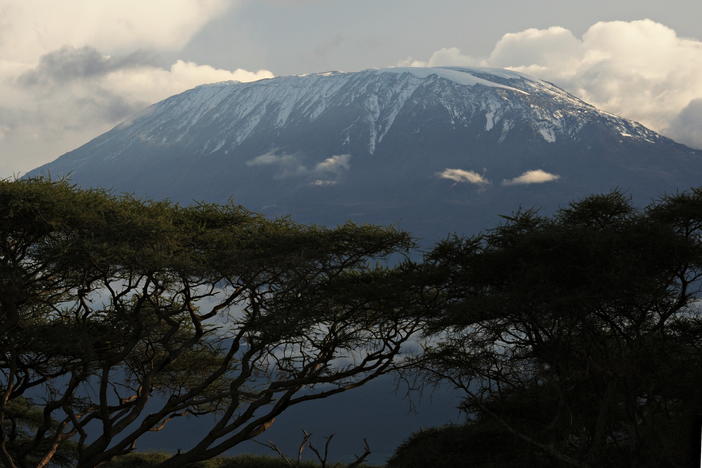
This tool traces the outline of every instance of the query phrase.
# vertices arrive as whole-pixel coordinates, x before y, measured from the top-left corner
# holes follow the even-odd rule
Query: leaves
[[[700,226],[702,190],[666,197],[644,210],[636,210],[620,191],[591,197],[575,203],[548,219],[533,212],[521,212],[506,218],[506,223],[480,237],[448,239],[427,256],[427,263],[436,273],[436,289],[441,291],[441,313],[433,315],[430,331],[436,333],[421,366],[436,378],[447,379],[466,392],[465,409],[476,418],[499,421],[504,430],[530,443],[533,451],[568,465],[575,459],[589,466],[668,466],[685,461],[682,433],[690,428],[689,413],[702,411],[702,403],[690,383],[702,381],[702,375],[694,363],[699,362],[700,276],[702,269]]]
[[[403,298],[400,288],[408,284],[397,271],[379,265],[387,255],[403,255],[412,244],[407,234],[392,229],[346,224],[334,229],[299,225],[287,219],[269,220],[235,205],[200,204],[186,208],[167,202],[144,202],[129,196],[113,196],[103,191],[78,189],[65,181],[36,180],[0,181],[0,326],[0,367],[4,372],[0,385],[8,402],[24,398],[43,415],[28,444],[11,446],[11,455],[21,462],[52,445],[76,439],[75,456],[80,466],[93,466],[130,451],[141,436],[149,431],[167,429],[169,421],[183,415],[216,414],[214,426],[192,448],[164,462],[164,466],[178,466],[213,457],[265,430],[288,406],[349,390],[393,369],[403,345],[419,328],[418,302]],[[0,405],[0,416],[9,424],[23,424]],[[7,448],[14,442],[0,433],[0,444]]]

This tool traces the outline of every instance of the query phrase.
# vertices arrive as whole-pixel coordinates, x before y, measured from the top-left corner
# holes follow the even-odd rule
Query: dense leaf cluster
[[[494,450],[503,458],[509,446],[514,460],[545,457],[556,466],[604,467],[644,467],[687,466],[699,458],[700,416],[702,412],[702,312],[700,294],[702,267],[702,189],[666,198],[643,210],[636,210],[621,193],[593,196],[570,205],[550,218],[527,210],[506,218],[504,224],[475,238],[452,238],[438,245],[427,258],[426,268],[431,271],[442,297],[429,326],[436,339],[419,365],[432,377],[450,381],[465,392],[464,408],[473,421],[461,434],[481,434],[481,438],[498,430],[513,443],[481,446],[466,453],[462,460],[480,459]],[[487,462],[460,466],[498,466]],[[426,445],[427,435],[416,442]]]
[[[70,446],[76,466],[94,466],[133,450],[139,437],[150,431],[165,429],[173,418],[185,415],[215,414],[216,422],[209,433],[197,435],[191,449],[162,462],[162,466],[178,466],[210,458],[266,430],[285,409],[294,404],[346,391],[393,369],[405,343],[418,329],[418,303],[409,296],[376,293],[376,288],[399,291],[402,275],[375,264],[389,254],[402,254],[412,245],[407,235],[391,229],[347,224],[334,229],[302,226],[285,219],[271,221],[233,205],[203,204],[185,208],[166,202],[143,202],[130,197],[115,197],[101,191],[82,191],[64,182],[33,180],[0,183],[0,459],[7,466],[47,466]],[[21,401],[33,410],[20,417],[14,410]]]

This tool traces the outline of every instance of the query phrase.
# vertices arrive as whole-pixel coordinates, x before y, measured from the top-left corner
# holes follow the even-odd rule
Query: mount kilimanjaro
[[[702,182],[702,152],[680,145],[635,122],[603,112],[550,83],[501,69],[443,67],[375,69],[351,73],[332,72],[274,78],[249,83],[227,82],[200,86],[155,104],[88,143],[31,172],[26,177],[49,175],[54,178],[68,176],[80,186],[105,188],[151,198],[168,198],[180,202],[234,200],[250,209],[272,216],[290,215],[302,222],[333,224],[348,220],[397,225],[427,239],[436,239],[451,231],[468,233],[496,224],[498,214],[507,214],[522,206],[551,210],[583,195],[620,188],[642,204],[663,193],[687,188]]]

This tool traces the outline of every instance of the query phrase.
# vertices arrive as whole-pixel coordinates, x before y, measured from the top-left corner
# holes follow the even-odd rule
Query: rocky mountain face
[[[29,173],[27,177],[50,174],[54,178],[68,175],[80,186],[97,186],[153,198],[167,198],[187,204],[197,200],[221,202],[231,199],[255,211],[275,216],[290,215],[302,222],[333,224],[348,220],[397,225],[431,241],[452,232],[474,232],[499,222],[498,214],[507,214],[520,207],[535,207],[549,211],[578,197],[619,187],[642,204],[661,194],[702,183],[702,153],[680,145],[634,122],[600,111],[554,85],[503,69],[443,68],[393,68],[347,73],[334,72],[274,78],[250,83],[227,82],[201,86],[164,100],[77,149]]]

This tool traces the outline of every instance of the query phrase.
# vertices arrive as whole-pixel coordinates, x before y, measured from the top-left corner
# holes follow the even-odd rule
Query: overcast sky
[[[691,146],[702,147],[702,0],[589,0],[503,0],[499,2],[451,0],[0,0],[0,177],[16,176],[84,143],[149,104],[202,83],[226,80],[246,81],[279,75],[334,70],[353,71],[371,67],[457,65],[508,67],[550,80],[603,109],[638,121]]]

